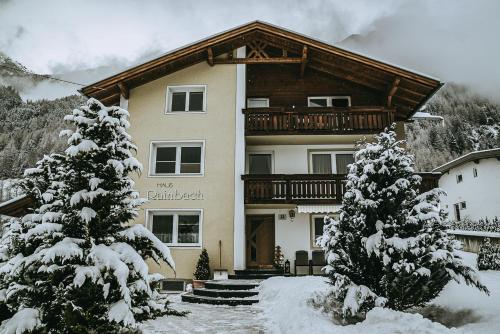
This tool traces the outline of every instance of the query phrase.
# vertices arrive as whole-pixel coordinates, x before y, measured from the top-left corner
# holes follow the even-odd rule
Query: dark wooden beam
[[[275,58],[246,58],[224,59],[215,59],[213,64],[281,64],[279,63],[288,64],[297,64],[302,62],[302,58],[277,57]]]
[[[116,85],[119,87],[120,91],[120,95],[127,99],[129,98],[129,90],[127,86],[122,82],[120,82]]]
[[[210,66],[214,66],[214,58],[213,51],[211,47],[209,47],[208,46],[207,51],[208,56],[207,61]]]
[[[301,61],[300,72],[300,77],[303,78],[305,71],[306,66],[308,61],[308,49],[307,45],[304,45],[303,48]]]
[[[399,77],[396,77],[393,82],[391,86],[389,88],[387,96],[387,107],[391,107],[392,105],[392,99],[398,88],[398,86],[401,80]]]
[[[379,92],[384,91],[384,87],[371,81],[358,78],[353,74],[347,73],[340,68],[332,68],[331,66],[327,66],[316,64],[313,59],[309,64],[309,68],[328,74],[340,79],[344,80],[351,81],[357,84]]]

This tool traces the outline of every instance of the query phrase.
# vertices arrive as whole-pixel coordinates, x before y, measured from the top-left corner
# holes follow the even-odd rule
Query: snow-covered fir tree
[[[414,158],[405,151],[392,128],[378,135],[373,143],[361,143],[360,148],[355,155],[355,162],[350,166],[339,221],[326,217],[326,224],[320,242],[326,253],[327,265],[325,269],[329,275],[333,288],[327,298],[325,307],[331,310],[344,321],[362,318],[366,312],[376,306],[383,306],[398,310],[421,306],[436,297],[451,279],[458,281],[461,276],[466,283],[488,292],[487,288],[480,283],[474,269],[465,265],[455,251],[456,243],[447,236],[445,225],[446,215],[439,207],[440,190],[436,189],[419,195],[420,177],[414,173]]]
[[[202,251],[198,260],[194,274],[195,279],[200,280],[206,280],[210,279],[210,275],[209,258],[207,250],[204,248]]]
[[[136,148],[126,130],[129,126],[127,111],[117,107],[106,107],[94,99],[90,99],[86,104],[65,117],[76,129],[63,131],[61,135],[68,136],[68,147],[63,155],[45,156],[34,168],[26,170],[23,188],[34,199],[34,212],[23,217],[21,221],[12,221],[5,227],[0,250],[0,307],[9,311],[0,328],[1,333],[119,333],[136,330],[138,322],[164,314],[177,314],[154,288],[161,276],[148,274],[147,259],[165,263],[172,268],[175,266],[168,248],[142,225],[129,225],[143,201],[133,189],[134,183],[128,175],[132,172],[140,172],[142,166],[131,154]]]

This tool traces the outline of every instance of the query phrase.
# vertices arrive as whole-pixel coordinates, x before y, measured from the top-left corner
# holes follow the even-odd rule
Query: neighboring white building
[[[472,220],[476,220],[487,217],[491,219],[496,216],[500,217],[500,148],[471,152],[434,169],[433,172],[442,172],[439,182],[439,187],[446,191],[447,195],[443,199],[444,208],[448,211],[451,219],[456,221],[468,218]]]

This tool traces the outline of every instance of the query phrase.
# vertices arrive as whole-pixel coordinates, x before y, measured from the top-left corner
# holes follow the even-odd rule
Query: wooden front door
[[[246,264],[248,268],[259,268],[272,267],[274,262],[275,232],[274,215],[250,215],[246,217]]]

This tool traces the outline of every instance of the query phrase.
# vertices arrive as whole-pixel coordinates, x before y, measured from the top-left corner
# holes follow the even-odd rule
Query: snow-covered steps
[[[228,276],[232,279],[239,279],[237,280],[246,279],[265,279],[276,276],[290,276],[286,274],[284,274],[283,270],[277,269],[246,269],[244,270],[235,270],[235,274]]]
[[[182,297],[182,301],[186,302],[203,304],[220,305],[236,306],[241,305],[250,305],[258,302],[258,299],[248,298],[219,298],[189,294],[183,294]]]
[[[194,295],[214,297],[227,298],[246,298],[256,296],[258,295],[258,291],[254,290],[236,290],[224,289],[220,290],[212,289],[200,288],[202,289],[194,289],[193,293]]]
[[[216,305],[228,305],[232,306],[241,305],[250,305],[258,302],[258,291],[255,289],[259,286],[259,281],[253,280],[224,280],[220,281],[207,281],[204,288],[194,289],[192,293],[187,293],[182,295],[181,298],[184,302],[209,304]]]

